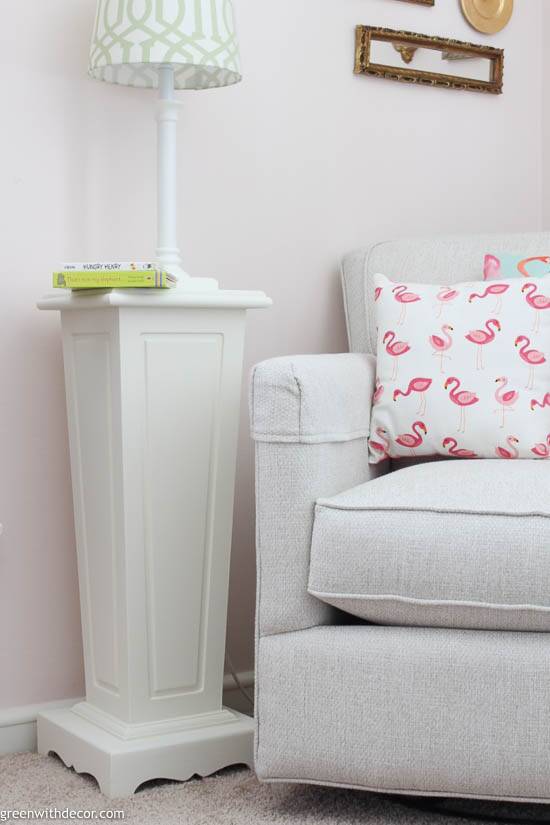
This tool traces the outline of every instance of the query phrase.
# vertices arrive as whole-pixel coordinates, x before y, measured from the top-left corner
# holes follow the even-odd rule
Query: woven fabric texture
[[[256,445],[257,508],[256,521],[258,560],[257,565],[258,628],[262,635],[300,629],[333,621],[334,611],[321,601],[307,593],[310,551],[315,503],[317,496],[336,493],[369,477],[366,440],[356,440],[348,442],[313,445],[266,444],[261,442]]]
[[[547,634],[417,628],[347,626],[318,628],[260,639],[258,662],[259,684],[256,768],[260,778],[311,781],[361,787],[372,790],[539,800],[550,802],[548,699],[550,692],[550,640]]]
[[[329,604],[367,620],[383,624],[467,628],[550,631],[550,501],[547,492],[550,487],[550,467],[544,461],[494,462],[480,460],[439,462],[402,469],[337,496],[317,502],[311,553],[309,592]]]
[[[273,359],[257,366],[252,377],[251,400],[252,435],[256,440],[256,497],[258,630],[261,635],[283,632],[331,622],[334,610],[307,593],[311,539],[315,502],[320,496],[331,496],[376,476],[380,471],[378,467],[368,467],[367,428],[374,375],[374,358],[362,355],[331,355]]]
[[[253,371],[251,386],[250,409],[252,436],[256,441],[302,443],[324,443],[365,438],[368,434],[376,365],[373,356],[360,354],[337,354],[333,355],[312,355],[276,358],[260,363]]]

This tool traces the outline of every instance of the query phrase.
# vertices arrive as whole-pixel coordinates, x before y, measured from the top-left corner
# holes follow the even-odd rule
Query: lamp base
[[[178,284],[173,288],[179,292],[203,293],[215,291],[219,289],[218,281],[214,278],[194,277],[185,271],[179,262],[181,260],[178,250],[157,250],[156,264],[158,268],[166,271],[178,279]]]
[[[212,278],[194,277],[184,273],[183,275],[177,274],[171,269],[170,272],[178,277],[177,285],[173,288],[174,291],[183,292],[201,293],[217,291],[220,288],[217,280]]]
[[[173,289],[179,292],[185,292],[200,293],[217,291],[219,288],[219,284],[217,280],[213,278],[197,277],[191,276],[179,267],[170,266],[167,270],[171,274],[177,277],[178,281],[176,285]]]

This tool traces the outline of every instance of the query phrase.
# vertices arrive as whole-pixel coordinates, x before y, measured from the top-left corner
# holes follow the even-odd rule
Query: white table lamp
[[[217,289],[217,283],[214,279],[192,278],[184,271],[177,239],[177,110],[178,104],[173,91],[185,89],[198,90],[222,87],[241,81],[239,52],[231,0],[99,0],[94,32],[90,49],[89,74],[96,79],[135,87],[159,89],[158,119],[158,243],[156,259],[159,266],[177,276],[180,289],[198,291]]]

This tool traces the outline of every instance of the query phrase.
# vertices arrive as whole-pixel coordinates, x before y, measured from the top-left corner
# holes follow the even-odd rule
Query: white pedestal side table
[[[246,310],[270,306],[270,300],[261,292],[215,290],[207,292],[120,290],[82,294],[73,292],[47,295],[38,305],[40,309],[61,311],[87,699],[71,708],[43,713],[38,718],[38,749],[43,755],[54,751],[69,766],[94,776],[107,797],[128,796],[143,782],[157,777],[184,781],[194,774],[207,775],[230,764],[253,764],[253,720],[222,706],[225,636],[235,468]]]

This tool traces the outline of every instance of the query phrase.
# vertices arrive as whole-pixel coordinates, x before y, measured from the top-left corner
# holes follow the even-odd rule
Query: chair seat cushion
[[[312,539],[309,591],[312,595],[351,614],[379,624],[485,629],[550,631],[550,462],[530,460],[493,461],[485,460],[450,460],[428,463],[400,469],[328,499],[317,501]]]

